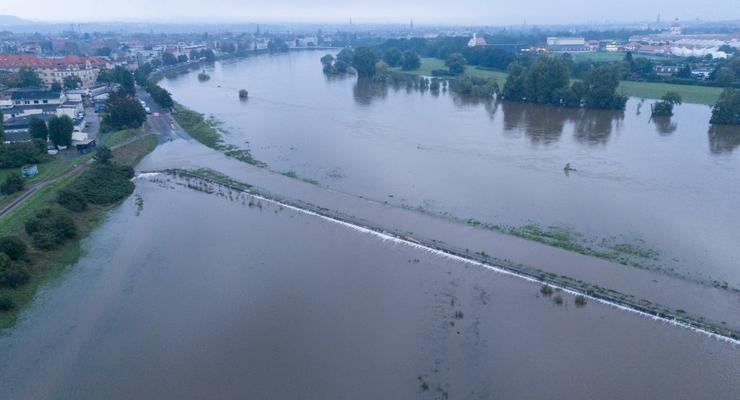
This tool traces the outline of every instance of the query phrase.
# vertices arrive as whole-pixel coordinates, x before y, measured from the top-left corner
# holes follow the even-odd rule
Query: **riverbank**
[[[0,225],[0,236],[17,236],[27,243],[29,279],[27,283],[16,288],[0,286],[0,297],[8,297],[15,306],[12,310],[0,312],[0,329],[8,328],[14,324],[25,305],[32,301],[36,292],[40,286],[60,275],[66,267],[74,263],[82,254],[80,243],[103,221],[110,210],[118,206],[119,202],[103,206],[90,204],[84,212],[69,213],[77,228],[75,238],[50,251],[39,250],[30,245],[31,239],[24,229],[26,221],[43,209],[58,207],[56,200],[58,193],[71,185],[87,169],[83,167],[76,170],[71,174],[51,183],[40,189],[24,202],[4,216]],[[119,144],[129,141],[113,150],[114,161],[119,164],[133,167],[147,154],[154,150],[158,141],[154,134],[146,134],[135,137],[129,137],[130,132],[110,134],[112,139]]]
[[[207,118],[204,115],[189,109],[176,102],[174,106],[174,111],[172,115],[176,122],[191,136],[199,142],[212,149],[222,152],[226,155],[248,164],[260,167],[266,167],[266,164],[258,160],[254,159],[249,151],[230,144],[225,143],[218,129],[218,123],[216,120]]]
[[[683,85],[651,82],[621,81],[617,91],[627,96],[648,99],[660,99],[668,90],[680,94],[683,102],[690,103],[712,105],[717,101],[723,88],[693,85]],[[421,68],[411,71],[403,71],[399,68],[392,68],[393,71],[416,75],[431,76],[434,69],[446,69],[444,60],[433,58],[421,58]],[[507,72],[485,69],[474,66],[467,66],[465,73],[469,76],[495,80],[501,88],[508,76]],[[450,77],[442,77],[443,80]]]

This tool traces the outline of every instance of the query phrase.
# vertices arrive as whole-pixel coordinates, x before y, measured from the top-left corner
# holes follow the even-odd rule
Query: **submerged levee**
[[[466,249],[462,249],[431,239],[425,239],[376,225],[368,221],[301,201],[294,200],[237,184],[211,176],[204,176],[196,172],[177,169],[166,169],[159,171],[142,171],[136,178],[149,178],[164,174],[187,179],[196,179],[249,195],[257,199],[290,209],[300,213],[314,216],[364,233],[373,235],[384,241],[389,241],[483,268],[498,273],[516,277],[530,282],[545,284],[573,295],[581,295],[589,299],[621,310],[635,313],[644,317],[671,324],[735,344],[740,344],[740,331],[722,325],[721,323],[645,300],[636,300],[634,296],[565,276],[547,272],[537,268],[489,256],[484,253],[471,253]],[[193,189],[203,190],[191,185],[187,185]],[[205,190],[210,193],[214,191]]]

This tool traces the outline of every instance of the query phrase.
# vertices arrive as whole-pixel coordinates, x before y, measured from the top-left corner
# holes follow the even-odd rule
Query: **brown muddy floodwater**
[[[584,307],[575,307],[573,296],[562,294],[564,305],[539,295],[539,285],[311,215],[215,187],[212,195],[186,187],[185,181],[162,175],[138,178],[136,192],[144,201],[140,210],[133,195],[83,244],[87,254],[62,278],[44,288],[16,328],[0,339],[0,391],[2,399],[121,399],[168,398],[191,399],[486,399],[490,398],[657,399],[737,399],[740,392],[740,348],[728,342],[592,301]]]
[[[358,84],[354,79],[327,79],[322,73],[319,60],[324,51],[262,56],[216,64],[207,69],[212,79],[199,83],[194,72],[167,78],[162,83],[178,101],[195,110],[214,116],[223,123],[228,142],[251,150],[254,156],[276,171],[294,171],[299,177],[314,180],[329,188],[389,203],[498,225],[556,227],[573,232],[574,239],[602,251],[626,244],[647,250],[638,262],[697,280],[727,282],[729,286],[740,289],[740,206],[740,128],[710,129],[710,107],[691,103],[679,106],[671,120],[650,120],[650,101],[630,100],[624,112],[585,111],[509,103],[480,103],[460,101],[451,94]],[[250,100],[240,102],[236,92],[243,87],[249,90]],[[578,170],[566,177],[562,169],[567,162]]]

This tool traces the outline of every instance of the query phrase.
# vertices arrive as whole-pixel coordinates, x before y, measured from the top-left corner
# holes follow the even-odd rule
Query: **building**
[[[63,82],[64,77],[73,76],[78,76],[82,82],[82,87],[86,88],[93,86],[96,82],[100,70],[109,67],[108,62],[97,57],[75,56],[70,56],[54,58],[46,58],[33,55],[11,54],[0,54],[0,70],[16,72],[21,68],[26,67],[33,69],[48,88],[55,82]]]
[[[670,34],[673,35],[681,35],[682,33],[682,29],[678,19],[677,17],[672,23],[670,29]]]
[[[487,43],[484,38],[479,36],[475,33],[468,43],[468,47],[486,46],[488,44]]]
[[[554,52],[577,52],[590,51],[590,48],[586,44],[585,38],[581,37],[548,37],[547,42],[548,50]]]
[[[677,65],[655,65],[653,68],[657,75],[664,76],[671,76],[679,72],[681,68],[681,66]]]

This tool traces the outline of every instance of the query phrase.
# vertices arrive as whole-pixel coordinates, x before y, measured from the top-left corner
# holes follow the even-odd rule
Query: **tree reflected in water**
[[[673,133],[677,130],[677,126],[676,122],[673,122],[671,117],[661,116],[651,117],[652,122],[655,126],[657,131],[660,135],[665,136],[669,135]]]
[[[731,126],[713,125],[709,127],[708,135],[710,151],[714,154],[731,154],[740,144],[740,127],[736,126]]]

